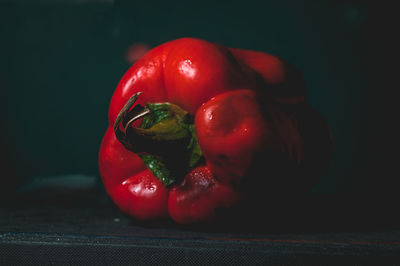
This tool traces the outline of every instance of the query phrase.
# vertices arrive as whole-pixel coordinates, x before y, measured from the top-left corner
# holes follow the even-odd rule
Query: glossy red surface
[[[109,128],[103,140],[99,156],[100,172],[108,193],[122,210],[136,217],[146,219],[164,215],[164,208],[155,208],[151,215],[146,215],[139,210],[140,197],[122,183],[137,179],[145,168],[140,158],[132,152],[126,150],[115,138],[112,127],[118,114],[129,98],[139,91],[143,92],[137,103],[144,105],[148,102],[169,102],[179,106],[195,116],[195,126],[200,146],[207,161],[207,166],[200,169],[196,168],[185,177],[184,183],[195,184],[194,178],[201,176],[213,184],[209,197],[188,198],[185,204],[177,195],[181,189],[175,188],[170,194],[170,216],[178,222],[199,221],[211,216],[215,209],[221,205],[229,205],[218,199],[213,202],[213,198],[224,189],[217,182],[221,182],[228,186],[232,183],[239,183],[250,171],[253,166],[254,159],[264,149],[290,154],[284,145],[294,143],[302,145],[292,120],[279,111],[273,114],[274,119],[283,120],[276,125],[266,119],[263,105],[268,102],[273,105],[286,104],[303,104],[305,100],[305,87],[299,72],[290,65],[275,56],[264,53],[224,47],[200,39],[184,38],[165,43],[151,50],[133,65],[122,78],[113,95],[109,110]],[[235,201],[235,193],[228,189],[225,194],[228,202]],[[286,124],[283,134],[290,137],[280,136],[276,129],[279,123]],[[151,194],[159,199],[164,197],[164,191],[160,189]],[[178,206],[187,209],[187,214],[177,210]],[[151,172],[146,172],[146,178],[155,177]],[[197,214],[187,206],[196,206]],[[301,150],[297,149],[296,154],[301,156]]]

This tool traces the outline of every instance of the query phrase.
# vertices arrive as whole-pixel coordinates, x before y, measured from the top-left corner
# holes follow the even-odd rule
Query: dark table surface
[[[122,214],[111,202],[101,187],[96,186],[91,188],[78,189],[38,188],[3,199],[0,205],[0,265],[31,265],[89,264],[182,265],[228,265],[362,265],[400,265],[400,225],[393,211],[378,204],[355,198],[332,196],[314,196],[304,200],[294,208],[279,213],[266,210],[266,219],[260,222],[235,220],[215,225],[178,226],[169,221],[147,223],[134,220]]]

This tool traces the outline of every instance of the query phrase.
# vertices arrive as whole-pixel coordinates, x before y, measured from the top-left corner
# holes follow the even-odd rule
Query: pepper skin
[[[306,104],[305,87],[301,74],[290,64],[277,57],[265,53],[225,47],[202,40],[191,38],[184,38],[165,43],[151,50],[135,63],[125,74],[119,83],[112,97],[109,110],[109,127],[103,139],[99,155],[100,174],[107,192],[119,208],[124,212],[136,218],[146,220],[169,216],[178,223],[191,223],[213,219],[218,208],[229,208],[239,203],[243,195],[251,194],[246,184],[259,182],[264,184],[266,179],[270,190],[283,189],[274,186],[292,180],[306,184],[308,189],[322,171],[311,174],[316,157],[325,166],[329,162],[331,150],[331,141],[328,127],[322,118],[304,114],[303,109],[312,109]],[[194,125],[200,147],[205,160],[201,160],[170,186],[163,186],[157,177],[144,164],[138,152],[127,149],[140,144],[138,141],[123,145],[118,140],[114,132],[114,123],[129,99],[139,92],[143,92],[136,102],[140,107],[150,103],[170,103],[179,107],[193,117]],[[312,143],[312,132],[324,135],[317,144]],[[127,133],[131,128],[140,128],[140,119],[125,127]],[[169,158],[175,157],[178,150],[171,149],[162,155]],[[311,149],[316,146],[327,148],[323,150]],[[311,130],[312,126],[322,130]]]
[[[233,187],[224,185],[216,181],[211,172],[207,166],[200,166],[191,171],[185,178],[180,185],[173,187],[170,191],[168,206],[170,216],[176,221],[183,223],[206,222],[216,217],[216,210],[219,208],[226,208],[233,207],[240,200],[240,193],[235,189]]]
[[[136,154],[129,151],[124,148],[115,137],[114,131],[107,130],[100,149],[100,171],[103,182],[107,192],[119,208],[124,212],[139,219],[146,220],[159,218],[167,216],[167,208],[168,192],[160,180],[153,175],[146,167],[141,160]]]

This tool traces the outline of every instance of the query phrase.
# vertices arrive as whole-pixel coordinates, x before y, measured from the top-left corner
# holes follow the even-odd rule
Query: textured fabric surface
[[[254,221],[235,220],[215,225],[180,226],[168,221],[147,223],[134,220],[122,214],[112,203],[101,188],[71,189],[67,190],[46,188],[41,190],[35,189],[18,195],[0,203],[0,265],[127,265],[298,265],[393,265],[400,264],[400,231],[395,220],[390,220],[388,216],[379,216],[380,219],[368,219],[378,212],[369,213],[358,210],[352,212],[337,200],[319,198],[319,204],[309,208],[299,209],[294,214],[272,218],[272,212],[268,213],[270,217],[258,223]],[[333,206],[342,206],[341,210],[333,210]],[[318,201],[314,199],[308,203]]]

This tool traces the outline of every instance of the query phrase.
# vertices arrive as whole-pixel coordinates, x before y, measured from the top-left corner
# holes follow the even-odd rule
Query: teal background
[[[82,174],[98,177],[97,154],[103,134],[107,126],[107,109],[112,94],[120,78],[129,67],[124,55],[127,48],[134,43],[143,42],[153,47],[170,40],[186,36],[201,38],[228,46],[263,51],[277,55],[293,63],[302,71],[308,87],[308,100],[326,119],[331,126],[335,142],[334,158],[330,167],[313,191],[324,193],[339,193],[353,191],[366,191],[380,187],[388,190],[391,186],[382,182],[392,180],[376,176],[387,175],[392,157],[387,157],[387,144],[394,145],[390,138],[394,131],[388,128],[384,119],[391,121],[385,109],[392,97],[381,98],[381,94],[388,86],[383,86],[386,63],[380,61],[387,50],[379,36],[384,30],[377,23],[377,1],[314,1],[310,0],[256,1],[202,1],[179,3],[168,1],[8,1],[0,0],[0,69],[1,167],[3,171],[3,187],[16,187],[34,177]]]

